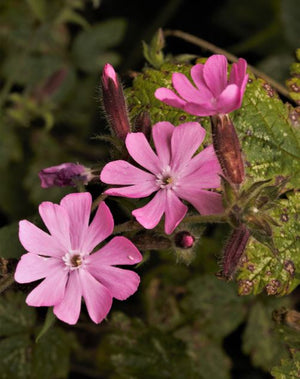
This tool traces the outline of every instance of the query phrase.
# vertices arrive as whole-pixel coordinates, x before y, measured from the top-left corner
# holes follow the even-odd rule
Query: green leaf
[[[232,119],[237,130],[245,156],[247,173],[254,181],[261,180],[278,176],[290,176],[290,185],[300,186],[300,130],[293,126],[290,117],[290,113],[294,110],[283,104],[269,84],[260,79],[255,79],[251,75],[244,97],[242,107],[232,114]]]
[[[202,333],[204,333],[211,337],[218,339],[229,334],[239,326],[245,317],[246,311],[244,307],[244,299],[238,296],[234,283],[226,283],[211,275],[205,275],[200,277],[196,277],[187,283],[188,296],[183,300],[183,304],[185,311],[190,313],[197,321],[199,326],[201,326]]]
[[[188,326],[181,329],[176,333],[176,337],[182,339],[187,345],[187,352],[194,364],[193,369],[195,378],[204,379],[230,379],[230,374],[229,372],[231,364],[230,360],[226,355],[222,348],[221,343],[216,343],[210,338],[204,335],[203,332],[202,326],[197,325],[193,327]]]
[[[0,256],[3,258],[20,258],[20,257],[24,252],[24,250],[21,245],[18,238],[18,229],[19,231],[18,221],[7,226],[0,228]]]
[[[36,338],[36,342],[38,343],[41,337],[43,337],[49,330],[53,325],[56,319],[56,318],[51,307],[49,307],[46,316],[45,321],[41,330]]]
[[[274,367],[271,371],[271,375],[276,379],[290,379],[299,378],[300,374],[300,352],[298,351],[293,351],[291,355],[292,355],[291,358],[283,359],[281,362],[280,366],[278,366]]]
[[[27,0],[27,2],[33,13],[37,18],[40,21],[44,21],[46,16],[46,5],[45,0]]]
[[[0,337],[7,336],[17,335],[31,329],[34,325],[36,320],[36,316],[34,308],[28,307],[25,302],[25,296],[21,293],[17,293],[6,291],[0,298]]]
[[[118,63],[119,58],[116,53],[108,51],[107,50],[119,44],[123,38],[126,26],[125,20],[118,18],[114,19],[111,19],[104,22],[95,24],[87,30],[82,31],[76,38],[73,45],[72,52],[74,59],[74,63],[81,69],[88,72],[98,72],[104,64],[104,63],[108,61],[112,64]]]
[[[265,289],[269,295],[284,295],[289,293],[299,284],[300,258],[299,254],[300,248],[300,225],[298,220],[300,207],[300,192],[288,194],[287,199],[280,200],[279,205],[270,212],[270,216],[281,226],[273,228],[273,238],[275,246],[278,251],[275,255],[269,248],[251,238],[246,249],[245,256],[242,262],[238,276],[239,288],[240,294],[248,294],[250,293],[257,294],[261,292]]]
[[[243,350],[245,353],[250,355],[254,366],[259,367],[267,371],[276,364],[283,355],[287,353],[284,344],[276,330],[274,322],[272,320],[272,306],[268,306],[258,301],[251,309],[248,319],[247,325],[243,335]]]

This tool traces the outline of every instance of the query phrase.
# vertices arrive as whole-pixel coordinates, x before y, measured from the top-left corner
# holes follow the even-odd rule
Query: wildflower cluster
[[[27,304],[33,306],[53,306],[55,315],[61,320],[74,325],[79,318],[82,296],[92,321],[99,323],[107,316],[112,304],[112,299],[125,300],[137,290],[140,280],[136,272],[115,266],[122,265],[133,265],[142,261],[142,256],[135,245],[123,236],[114,237],[105,245],[98,246],[111,235],[122,232],[122,228],[114,227],[113,216],[103,199],[107,196],[127,197],[137,199],[146,198],[146,203],[131,212],[136,221],[129,221],[128,228],[151,229],[157,227],[163,216],[165,237],[177,251],[184,251],[184,262],[190,254],[186,251],[192,249],[197,238],[188,230],[177,228],[185,221],[189,211],[194,218],[196,212],[209,221],[228,220],[234,230],[225,248],[222,275],[227,278],[231,277],[237,267],[253,228],[253,215],[242,198],[240,189],[245,179],[244,163],[239,140],[229,113],[240,108],[248,79],[246,61],[242,59],[232,65],[229,77],[227,59],[221,55],[213,55],[203,64],[197,64],[191,68],[192,83],[184,74],[174,72],[172,77],[173,91],[169,88],[158,88],[153,95],[167,105],[179,108],[190,114],[200,116],[210,116],[213,144],[201,147],[206,136],[206,130],[197,122],[188,122],[178,125],[162,120],[151,127],[150,117],[145,113],[131,126],[122,87],[114,68],[109,64],[105,65],[102,75],[102,88],[103,106],[114,136],[122,145],[123,153],[120,159],[109,162],[101,169],[100,182],[113,186],[106,189],[94,203],[89,192],[69,194],[62,199],[59,205],[43,201],[38,210],[50,234],[44,232],[25,219],[21,221],[19,227],[19,238],[27,253],[21,259],[16,269],[15,280],[21,284],[44,279],[27,297]],[[39,174],[42,187],[85,185],[98,177],[89,169],[80,164],[65,163],[44,169]],[[258,196],[266,187],[262,186],[247,191],[247,200],[255,189]],[[100,203],[91,223],[89,224],[91,211]],[[265,231],[268,223],[265,218]],[[226,202],[228,195],[232,199]]]

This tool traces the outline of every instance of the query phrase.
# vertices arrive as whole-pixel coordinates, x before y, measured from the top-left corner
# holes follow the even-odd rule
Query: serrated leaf
[[[231,283],[229,284],[222,281],[211,275],[206,275],[194,278],[187,283],[188,295],[183,301],[184,309],[190,313],[197,321],[203,332],[209,336],[217,339],[227,335],[237,328],[239,324],[243,321],[246,311],[244,307],[244,300],[237,295],[235,285]]]
[[[110,343],[113,350],[111,357],[113,363],[115,367],[116,372],[120,378],[141,378],[147,373],[147,378],[174,378],[183,379],[187,377],[192,378],[191,373],[191,363],[185,353],[185,347],[184,343],[168,334],[160,332],[155,329],[146,327],[141,320],[135,319],[131,319],[120,313],[114,315],[112,322],[115,329],[113,334],[109,336]]]
[[[275,325],[272,319],[272,307],[267,306],[261,302],[257,302],[251,309],[248,319],[247,325],[243,335],[243,351],[251,356],[251,359],[255,367],[259,367],[267,371],[277,363],[282,356],[287,353],[284,343],[275,329]]]
[[[257,294],[261,292],[265,289],[269,295],[284,295],[289,293],[298,285],[300,281],[297,274],[300,270],[300,258],[299,254],[300,248],[300,229],[299,218],[300,192],[288,194],[288,198],[280,200],[278,206],[271,211],[270,215],[281,227],[273,227],[273,238],[275,246],[278,251],[275,255],[269,248],[263,245],[252,238],[249,241],[241,267],[238,275],[239,289],[240,294],[248,294],[250,293]]]
[[[274,367],[271,371],[271,375],[276,379],[292,379],[299,378],[300,376],[300,352],[296,351],[292,353],[292,357],[291,358],[283,359],[281,362],[280,366],[278,366]]]
[[[221,347],[221,343],[217,343],[210,338],[204,335],[201,327],[200,330],[196,327],[187,326],[183,328],[176,333],[176,337],[181,339],[187,343],[187,352],[194,364],[194,377],[198,379],[230,379],[230,361]]]
[[[112,64],[116,64],[119,58],[115,52],[106,51],[120,43],[124,35],[126,24],[125,20],[121,19],[111,19],[104,22],[96,24],[86,30],[79,33],[74,42],[72,52],[75,64],[84,71],[91,72],[98,72],[104,64],[108,61]]]

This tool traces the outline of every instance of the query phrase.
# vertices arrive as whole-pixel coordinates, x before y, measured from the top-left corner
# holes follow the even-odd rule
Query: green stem
[[[185,32],[178,30],[165,30],[164,33],[165,37],[172,36],[177,37],[202,48],[206,50],[211,51],[216,54],[221,54],[225,56],[229,61],[234,62],[238,62],[238,57],[212,44],[207,41],[195,36]],[[275,88],[279,93],[293,101],[294,101],[290,96],[289,91],[282,85],[264,73],[258,70],[254,67],[248,64],[248,68],[257,76],[265,80]]]
[[[114,229],[114,234],[117,234],[122,233],[128,231],[133,231],[144,230],[144,227],[136,221],[132,220],[131,220],[122,224],[116,225]]]
[[[101,201],[103,201],[107,196],[107,195],[103,193],[101,194],[93,201],[91,209],[92,212],[97,208]]]
[[[228,219],[226,215],[222,214],[218,215],[195,215],[186,217],[183,221],[182,224],[186,224],[195,223],[195,224],[200,223],[227,223],[228,221]]]

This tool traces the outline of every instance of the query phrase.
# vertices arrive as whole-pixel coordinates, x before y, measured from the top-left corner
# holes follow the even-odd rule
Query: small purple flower
[[[188,113],[199,116],[209,116],[219,114],[227,114],[241,107],[242,100],[245,90],[248,78],[246,73],[247,63],[244,59],[240,58],[237,63],[233,63],[229,79],[227,79],[227,67],[228,65],[226,57],[222,55],[213,55],[207,59],[206,64],[197,64],[191,68],[191,76],[195,87],[183,73],[173,73],[172,80],[173,86],[179,95],[167,88],[160,88],[156,90],[155,97],[160,100],[169,105],[182,109]]]
[[[62,163],[62,164],[55,166],[50,167],[43,169],[39,172],[39,176],[41,181],[41,188],[47,188],[55,186],[63,187],[66,186],[75,186],[77,182],[83,182],[81,183],[86,184],[91,180],[93,176],[88,168],[84,167],[83,165],[72,163]]]
[[[192,204],[202,215],[223,213],[221,195],[215,192],[207,191],[207,189],[219,187],[221,169],[212,145],[206,148],[194,157],[193,156],[203,141],[206,133],[199,123],[190,122],[174,127],[171,123],[163,121],[156,124],[152,127],[152,132],[156,153],[152,149],[143,133],[129,133],[125,141],[127,149],[132,158],[140,165],[145,168],[145,171],[138,168],[123,160],[114,161],[107,164],[101,172],[100,179],[105,183],[126,186],[108,189],[105,193],[109,195],[133,198],[141,198],[146,197],[156,192],[155,196],[147,205],[132,212],[139,223],[148,229],[154,228],[159,222],[161,218],[165,213],[165,232],[170,235],[184,217],[189,208],[178,199],[185,200]]]

